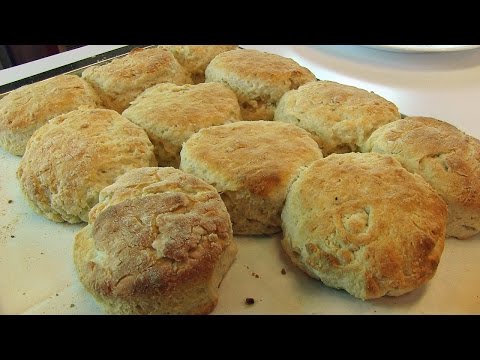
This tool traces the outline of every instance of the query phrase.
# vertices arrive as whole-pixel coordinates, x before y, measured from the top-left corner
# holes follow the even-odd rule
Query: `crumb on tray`
[[[256,301],[252,298],[246,298],[245,301],[246,304],[249,305],[253,305],[255,302]]]

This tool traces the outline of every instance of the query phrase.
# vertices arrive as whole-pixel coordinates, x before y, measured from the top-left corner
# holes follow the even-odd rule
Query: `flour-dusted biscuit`
[[[132,170],[119,177],[115,183],[101,191],[99,204],[90,211],[89,224],[76,235],[74,246],[74,261],[79,278],[88,291],[102,304],[108,313],[119,314],[208,314],[215,308],[218,300],[218,288],[224,276],[235,259],[237,248],[233,240],[231,224],[228,213],[215,188],[194,176],[172,168],[144,168]]]
[[[217,188],[230,214],[235,234],[272,234],[281,230],[281,221],[280,216],[287,190],[301,168],[322,157],[321,151],[306,131],[294,125],[267,121],[241,121],[235,123],[206,128],[191,136],[182,147],[180,169],[198,176]]]
[[[311,164],[292,185],[288,193],[282,215],[283,238],[282,243],[284,249],[294,263],[312,277],[319,279],[327,286],[345,290],[357,298],[372,299],[386,295],[398,296],[416,289],[432,278],[436,271],[444,246],[447,209],[443,200],[423,178],[407,171],[393,157],[377,154],[350,153],[346,154],[334,154]]]
[[[275,108],[282,95],[289,90],[296,89],[307,82],[316,80],[314,74],[306,68],[301,66],[293,60],[279,55],[267,53],[255,50],[238,49],[221,53],[214,58],[208,66],[205,73],[207,82],[221,82],[227,84],[237,95],[242,111],[242,119],[247,120],[273,120]]]
[[[374,132],[362,150],[392,155],[409,171],[421,175],[442,197],[448,206],[447,236],[464,239],[480,232],[480,141],[462,132],[454,126],[447,123],[433,118],[423,117],[409,117],[385,125]]]
[[[138,97],[123,113],[125,117],[145,130],[154,146],[159,166],[171,166],[178,167],[180,162],[180,151],[183,143],[194,133],[203,128],[237,121],[241,119],[240,108],[236,97],[232,90],[220,83],[204,83],[196,85],[183,85],[179,86],[171,83],[157,85],[148,89]]]
[[[36,130],[54,117],[82,107],[89,107],[93,108],[101,106],[101,100],[93,89],[86,81],[75,75],[60,75],[46,80],[24,86],[12,91],[0,100],[0,146],[14,155],[23,155],[28,140]]]
[[[307,130],[317,142],[325,155],[333,153],[342,153],[356,151],[362,146],[374,130],[387,123],[400,119],[401,116],[396,106],[391,102],[371,92],[351,86],[329,81],[318,81],[308,83],[286,93],[281,99],[275,112],[275,120],[294,124]]]
[[[141,92],[150,87],[159,83],[168,82],[174,83],[180,85],[192,82],[189,74],[177,61],[173,55],[168,51],[160,48],[152,48],[144,49],[138,48],[131,51],[128,55],[114,60],[104,65],[98,65],[87,68],[81,76],[93,86],[102,99],[106,107],[115,110],[120,113],[126,109],[129,105]]]
[[[205,69],[214,57],[223,52],[238,49],[238,45],[161,45],[160,47],[170,51],[174,55],[177,60],[190,74],[194,83],[197,84],[205,81]]]
[[[36,131],[30,139],[17,172],[20,187],[32,208],[38,213],[54,221],[76,223],[87,220],[90,209],[97,203],[100,190],[114,182],[118,176],[133,168],[157,165],[152,146],[145,131],[112,110],[102,109],[80,109],[58,116]]]

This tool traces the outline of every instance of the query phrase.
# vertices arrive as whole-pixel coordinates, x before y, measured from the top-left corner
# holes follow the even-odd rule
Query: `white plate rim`
[[[480,47],[480,45],[363,45],[363,46],[374,49],[395,52],[439,52],[462,51],[475,49]]]

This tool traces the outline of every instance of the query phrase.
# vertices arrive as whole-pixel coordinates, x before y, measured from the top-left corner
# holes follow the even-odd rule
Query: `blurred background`
[[[0,45],[0,69],[3,69],[18,65],[56,54],[86,45]]]

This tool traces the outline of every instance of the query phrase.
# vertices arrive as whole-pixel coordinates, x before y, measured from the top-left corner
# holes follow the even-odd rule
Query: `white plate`
[[[474,49],[480,47],[480,45],[363,45],[370,48],[388,51],[397,52],[440,52],[461,51]]]

